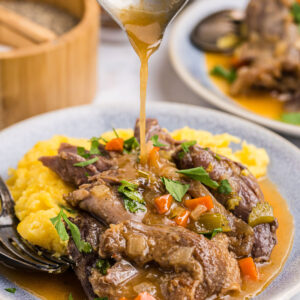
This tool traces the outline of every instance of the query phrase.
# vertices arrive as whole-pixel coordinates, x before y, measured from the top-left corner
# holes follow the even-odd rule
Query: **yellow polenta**
[[[7,182],[16,204],[15,209],[16,215],[19,219],[18,231],[25,239],[34,244],[63,255],[66,251],[66,243],[61,241],[55,229],[49,219],[55,217],[59,212],[62,206],[68,206],[63,199],[63,195],[72,191],[72,187],[66,184],[53,172],[41,164],[37,159],[42,156],[56,155],[60,144],[64,142],[83,147],[89,149],[90,143],[85,139],[78,139],[61,136],[55,136],[51,139],[37,143],[20,161],[16,170],[12,169],[8,171],[10,176]],[[230,143],[241,143],[240,139],[229,134],[213,135],[206,131],[196,130],[186,127],[172,132],[171,134],[175,140],[196,140],[202,147],[209,147],[217,153],[226,156],[247,166],[256,177],[261,177],[266,175],[269,159],[265,150],[243,142],[239,151],[233,152],[230,147]],[[133,130],[118,129],[117,131],[121,138],[127,139],[133,135]],[[113,132],[107,132],[102,135],[105,139],[109,140],[115,137]]]

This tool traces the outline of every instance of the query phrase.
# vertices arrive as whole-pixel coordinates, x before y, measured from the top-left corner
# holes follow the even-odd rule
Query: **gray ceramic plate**
[[[199,21],[211,14],[218,11],[226,9],[240,9],[244,10],[249,0],[198,0],[190,5],[178,16],[172,29],[169,45],[169,52],[172,63],[176,71],[183,81],[196,93],[203,99],[224,110],[268,127],[283,133],[300,137],[300,126],[292,125],[263,117],[252,112],[244,108],[221,92],[211,81],[207,73],[204,54],[191,44],[189,37],[192,31]]]
[[[168,103],[149,103],[148,116],[157,118],[163,126],[171,130],[186,126],[198,129],[204,129],[216,134],[226,132],[240,137],[260,147],[265,147],[271,158],[268,176],[278,186],[281,193],[288,202],[290,208],[295,218],[296,227],[300,226],[300,194],[299,185],[300,153],[299,149],[277,135],[267,130],[235,117],[215,111],[192,106],[166,104]],[[104,103],[100,105],[76,107],[46,114],[24,121],[5,130],[0,133],[0,175],[7,178],[7,168],[16,166],[18,161],[37,141],[47,139],[57,134],[61,134],[74,137],[85,137],[98,136],[104,131],[111,130],[111,127],[132,128],[138,113],[138,107],[129,107],[124,103]],[[282,272],[261,295],[255,299],[264,299],[281,300],[288,299],[300,291],[300,231],[296,229],[294,246],[289,258]],[[0,299],[10,296],[6,299],[19,299],[26,300],[35,298],[18,288],[15,296],[7,295],[4,289],[13,285],[0,276]]]

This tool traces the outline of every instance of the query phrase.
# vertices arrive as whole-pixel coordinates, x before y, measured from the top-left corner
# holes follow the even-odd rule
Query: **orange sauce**
[[[275,247],[272,253],[270,262],[262,265],[258,265],[259,275],[259,281],[253,281],[244,277],[242,286],[242,290],[239,294],[226,297],[226,300],[237,300],[248,299],[258,294],[265,289],[268,285],[280,272],[290,252],[292,246],[294,233],[294,224],[293,219],[286,202],[282,197],[275,186],[269,180],[265,179],[260,184],[266,200],[273,206],[274,214],[278,220],[279,226],[277,231],[278,243]],[[24,272],[23,270],[16,270],[10,269],[0,264],[0,273],[21,287],[44,300],[67,300],[70,293],[72,293],[74,300],[84,300],[86,298],[78,280],[72,272],[67,272],[66,274],[56,275]]]
[[[158,48],[161,42],[165,28],[167,24],[167,15],[163,12],[158,13],[154,12],[149,13],[142,10],[129,9],[131,10],[123,10],[119,17],[123,24],[133,47],[139,57],[141,62],[140,77],[140,147],[141,151],[140,158],[142,164],[145,164],[147,160],[146,145],[145,133],[146,129],[146,96],[148,76],[148,61],[150,57]]]
[[[279,119],[282,113],[284,112],[283,103],[274,98],[270,93],[261,91],[253,91],[243,95],[236,96],[232,96],[230,92],[230,85],[225,79],[219,78],[215,76],[209,75],[212,82],[227,96],[239,104],[243,107],[255,113],[267,118],[274,119]],[[216,65],[220,65],[226,68],[231,68],[231,61],[229,56],[219,54],[205,53],[206,58],[206,62],[207,72],[209,73]]]

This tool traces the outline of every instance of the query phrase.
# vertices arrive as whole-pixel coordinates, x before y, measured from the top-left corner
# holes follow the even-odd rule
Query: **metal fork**
[[[0,217],[0,260],[6,264],[14,267],[26,269],[51,273],[61,273],[65,271],[69,268],[71,261],[66,257],[56,258],[50,253],[36,246],[30,244],[19,235],[16,229],[18,222],[14,212],[14,202],[10,193],[3,179],[0,176],[0,194],[2,209]]]

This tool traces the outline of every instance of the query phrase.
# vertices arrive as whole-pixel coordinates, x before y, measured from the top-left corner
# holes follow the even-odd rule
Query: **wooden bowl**
[[[56,109],[88,103],[93,99],[96,90],[97,76],[97,55],[98,49],[100,10],[96,0],[33,0],[51,4],[66,10],[80,19],[79,23],[68,32],[60,36],[54,41],[12,50],[8,52],[0,52],[0,128],[4,127],[31,116]]]

